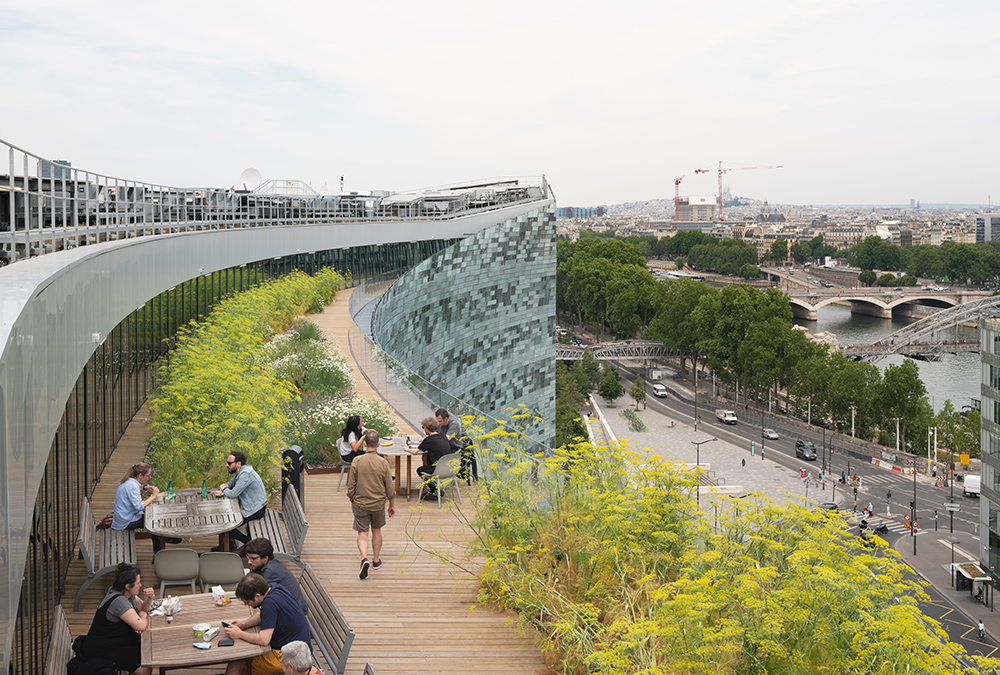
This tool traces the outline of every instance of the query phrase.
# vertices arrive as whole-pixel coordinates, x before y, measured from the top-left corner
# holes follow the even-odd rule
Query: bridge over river
[[[969,321],[978,322],[979,315],[983,310],[1000,306],[1000,295],[982,297],[944,309],[905,327],[870,344],[846,344],[840,349],[845,356],[874,363],[891,354],[899,354],[913,358],[931,361],[939,360],[944,353],[979,352],[980,344],[978,340],[936,340],[944,331]],[[639,340],[628,340],[580,347],[565,345],[556,345],[556,358],[560,360],[576,360],[582,358],[585,351],[589,351],[597,360],[605,360],[686,357],[691,358],[693,354],[672,349],[659,342]]]
[[[891,318],[894,312],[912,315],[912,305],[922,305],[941,308],[948,308],[972,302],[990,296],[990,291],[968,290],[952,290],[936,291],[910,287],[896,290],[874,288],[850,290],[846,289],[791,289],[788,294],[794,317],[816,321],[818,309],[833,303],[850,303],[852,313],[874,316],[881,318]]]

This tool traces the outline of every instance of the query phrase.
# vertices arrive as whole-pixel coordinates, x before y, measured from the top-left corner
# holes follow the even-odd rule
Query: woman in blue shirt
[[[121,530],[144,528],[144,511],[146,506],[155,500],[159,493],[159,489],[153,485],[147,485],[151,493],[144,501],[141,494],[143,488],[152,477],[152,467],[145,463],[138,463],[131,466],[116,491],[112,529]],[[162,543],[159,537],[152,536],[154,553],[161,549]]]

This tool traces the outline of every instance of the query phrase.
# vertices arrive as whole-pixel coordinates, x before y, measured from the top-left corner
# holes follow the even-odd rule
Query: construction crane
[[[675,189],[675,216],[674,220],[677,221],[679,212],[679,187],[682,180],[686,177],[683,175],[674,179]]]
[[[738,167],[723,168],[723,161],[720,160],[718,171],[718,217],[719,221],[723,221],[723,174],[728,171],[737,170],[775,169],[780,169],[784,167],[780,165],[772,166],[760,166]],[[696,173],[707,173],[709,170],[696,170]]]

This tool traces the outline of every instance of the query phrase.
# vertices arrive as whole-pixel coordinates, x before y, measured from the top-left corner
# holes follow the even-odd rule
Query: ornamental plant
[[[737,675],[819,673],[963,673],[957,656],[973,662],[984,672],[994,672],[1000,661],[970,657],[916,606],[926,598],[920,583],[878,537],[874,549],[865,548],[840,516],[791,504],[782,507],[754,494],[739,500],[721,498],[711,504],[711,516],[699,510],[693,474],[658,457],[632,452],[623,445],[607,448],[579,442],[544,455],[530,456],[495,430],[479,440],[480,449],[491,447],[485,466],[485,488],[478,491],[475,515],[469,519],[479,557],[480,601],[519,613],[523,623],[534,628],[550,665],[560,673],[732,673]]]
[[[171,479],[176,487],[199,487],[204,479],[216,486],[226,478],[224,457],[236,450],[244,451],[272,494],[278,489],[279,452],[284,443],[285,417],[289,404],[299,396],[296,387],[263,363],[258,355],[269,338],[287,328],[295,318],[319,302],[326,304],[333,298],[343,278],[331,268],[310,277],[298,271],[222,301],[204,322],[180,328],[171,357],[160,373],[161,383],[150,400],[152,434],[146,456],[157,469],[157,481],[165,485]]]
[[[287,445],[299,445],[303,450],[303,460],[308,464],[339,463],[336,444],[349,416],[356,414],[363,416],[366,427],[376,429],[382,437],[397,432],[391,409],[381,399],[370,401],[354,393],[355,382],[347,361],[334,342],[323,338],[316,325],[301,317],[295,320],[289,330],[275,337],[266,344],[259,353],[260,362],[278,377],[294,386],[297,394],[287,405],[284,432]]]

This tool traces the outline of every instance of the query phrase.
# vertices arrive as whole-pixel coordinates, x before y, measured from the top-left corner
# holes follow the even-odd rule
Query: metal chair
[[[211,586],[218,585],[222,586],[238,584],[245,576],[242,558],[235,553],[221,552],[206,552],[201,555],[198,562],[200,580],[203,588],[203,592],[208,592]]]
[[[337,491],[340,491],[344,475],[349,472],[351,466],[351,462],[346,461],[342,458],[345,451],[349,453],[353,451],[350,445],[346,443],[342,437],[339,437],[336,443],[337,451],[337,456],[340,463],[340,473]]]
[[[433,482],[437,482],[437,499],[439,508],[441,508],[441,499],[442,491],[447,486],[454,486],[457,500],[461,505],[461,498],[458,478],[462,465],[462,459],[460,453],[451,453],[440,458],[435,466],[434,473],[425,475],[420,490],[419,497],[422,498],[424,490]],[[446,485],[447,479],[451,479]]]
[[[169,585],[179,585],[190,584],[192,594],[197,593],[196,586],[199,570],[198,553],[192,549],[174,548],[161,550],[154,555],[154,572],[160,580],[160,597],[163,597],[165,587]]]

